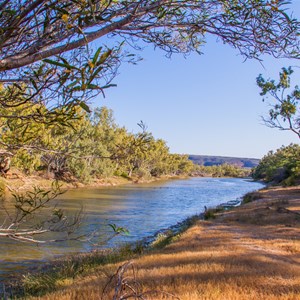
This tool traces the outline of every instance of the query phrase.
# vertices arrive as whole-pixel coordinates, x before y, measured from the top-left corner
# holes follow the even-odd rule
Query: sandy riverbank
[[[175,175],[169,176],[165,176],[146,178],[127,178],[119,176],[115,176],[107,178],[95,178],[85,183],[75,180],[69,182],[63,181],[58,181],[62,188],[63,189],[83,188],[85,187],[89,188],[94,187],[102,187],[117,186],[129,184],[133,184],[148,183],[157,181],[161,181],[173,179],[181,179],[189,177],[187,176],[177,176]],[[24,174],[17,170],[13,170],[8,173],[6,177],[0,177],[0,186],[8,191],[25,191],[30,190],[34,187],[37,187],[47,189],[51,188],[54,179],[49,178],[44,174],[40,174],[32,175],[28,176]]]
[[[212,299],[228,300],[269,299],[300,299],[300,186],[291,188],[272,188],[258,192],[252,197],[253,201],[227,212],[218,213],[214,220],[200,221],[189,229],[174,242],[162,249],[145,254],[132,260],[135,272],[130,266],[118,280],[128,278],[128,284],[132,285],[134,291],[145,293],[145,299],[176,299],[170,293],[183,300]],[[71,279],[64,282],[59,290],[39,299],[100,299],[105,284],[123,263],[111,264],[97,268],[87,276]],[[103,299],[112,299],[116,284],[109,284]],[[131,281],[132,277],[137,281],[138,285]]]

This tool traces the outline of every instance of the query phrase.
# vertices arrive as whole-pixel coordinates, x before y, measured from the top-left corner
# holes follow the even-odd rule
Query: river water
[[[160,229],[169,227],[181,221],[190,216],[203,212],[204,206],[212,207],[225,202],[238,199],[248,192],[262,188],[263,184],[243,179],[229,178],[192,178],[180,180],[172,180],[147,184],[129,185],[114,187],[76,189],[70,190],[55,200],[56,205],[71,214],[83,208],[84,216],[79,232],[85,234],[93,231],[97,231],[106,234],[110,233],[109,223],[124,227],[129,230],[129,235],[113,239],[108,246],[114,246],[119,243],[132,242],[154,234]],[[6,239],[0,239],[0,280],[16,272],[21,271],[32,265],[37,264],[58,255],[92,250],[93,246],[87,242],[65,242],[38,246],[31,244],[26,244]],[[8,203],[3,205],[7,207]]]

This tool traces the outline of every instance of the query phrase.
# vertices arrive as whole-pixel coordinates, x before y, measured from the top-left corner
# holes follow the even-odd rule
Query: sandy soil
[[[32,190],[33,187],[37,187],[46,189],[50,189],[55,179],[50,177],[44,172],[37,173],[34,175],[27,175],[21,172],[15,168],[12,168],[5,176],[0,178],[0,188],[3,188],[6,192],[13,191],[21,192],[25,191]],[[166,176],[147,178],[125,178],[120,176],[116,176],[105,178],[93,178],[88,182],[84,183],[79,181],[74,177],[70,177],[68,181],[58,181],[62,188],[63,189],[69,189],[87,187],[95,187],[118,186],[128,184],[150,183],[151,182],[168,180],[173,179],[180,179],[187,178],[187,176],[170,176],[166,175]]]

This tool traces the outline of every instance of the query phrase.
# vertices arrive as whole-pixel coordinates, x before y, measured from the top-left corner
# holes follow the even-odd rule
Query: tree
[[[289,1],[275,0],[157,0],[123,0],[0,0],[0,83],[0,107],[15,107],[25,103],[30,107],[37,106],[35,110],[21,116],[23,120],[34,118],[36,121],[49,123],[55,121],[66,123],[77,114],[73,107],[80,106],[89,111],[87,104],[90,98],[112,86],[111,82],[116,74],[118,67],[122,61],[136,62],[136,58],[124,50],[124,45],[131,45],[136,48],[140,48],[141,42],[149,43],[166,51],[167,55],[174,53],[182,53],[187,54],[193,51],[201,52],[201,47],[205,42],[206,33],[213,35],[235,48],[247,58],[258,58],[263,52],[276,56],[298,56],[298,39],[299,23],[284,11]],[[106,46],[105,42],[110,43],[109,39],[113,39],[112,46]],[[20,117],[1,115],[7,118]]]
[[[266,155],[262,158],[258,166],[253,170],[252,175],[254,179],[261,179],[267,182],[277,183],[281,183],[287,185],[291,185],[299,182],[300,174],[300,146],[296,144],[291,144],[285,147],[283,146],[275,151],[276,152],[271,151]]]
[[[135,134],[124,131],[119,131],[119,141],[116,145],[116,149],[113,157],[118,163],[119,174],[120,173],[126,176],[131,177],[134,172],[140,171],[151,152],[151,143],[154,139],[151,133],[147,131],[146,125],[142,121],[137,124],[142,130],[142,131]]]
[[[282,68],[282,72],[280,72],[279,81],[275,83],[275,80],[271,79],[265,80],[260,74],[257,78],[257,83],[261,90],[260,96],[270,95],[273,99],[275,104],[271,104],[271,108],[269,111],[269,118],[263,118],[264,123],[268,126],[272,128],[277,128],[281,130],[288,130],[296,134],[300,139],[300,109],[299,104],[300,94],[300,90],[298,86],[296,86],[291,90],[290,77],[293,72],[292,67]]]

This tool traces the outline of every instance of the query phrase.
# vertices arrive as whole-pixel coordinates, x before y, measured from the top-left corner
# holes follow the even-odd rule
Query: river
[[[116,187],[94,188],[86,188],[70,190],[55,200],[56,205],[71,214],[82,208],[84,216],[80,230],[83,234],[93,231],[108,232],[110,222],[129,229],[129,235],[114,239],[108,246],[115,246],[120,243],[135,241],[154,234],[161,228],[166,228],[190,216],[203,212],[204,206],[212,207],[225,202],[238,199],[248,192],[262,188],[263,184],[243,179],[229,178],[189,178],[189,179],[162,181],[146,184],[125,185]],[[33,265],[63,254],[88,251],[94,249],[89,242],[65,242],[38,246],[31,244],[26,244],[2,238],[0,242],[0,280],[15,272],[21,271]]]

